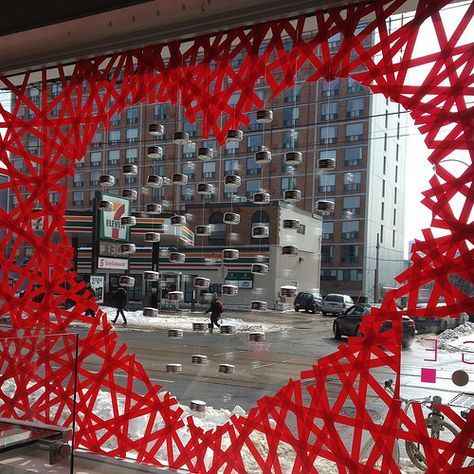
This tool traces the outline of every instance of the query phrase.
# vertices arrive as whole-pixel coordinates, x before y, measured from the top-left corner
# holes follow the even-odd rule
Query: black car
[[[308,292],[299,292],[295,299],[294,304],[294,308],[297,313],[301,310],[305,310],[305,312],[310,312],[314,313],[321,310],[323,301],[322,297],[319,293],[307,291]]]
[[[372,305],[368,304],[356,304],[347,309],[344,313],[336,318],[333,324],[333,331],[335,339],[341,339],[342,336],[355,336],[358,334],[360,325],[363,317],[370,313]],[[415,322],[407,316],[402,316],[402,347],[409,347],[415,335]],[[391,328],[392,324],[391,321],[385,321],[381,327],[381,333]]]

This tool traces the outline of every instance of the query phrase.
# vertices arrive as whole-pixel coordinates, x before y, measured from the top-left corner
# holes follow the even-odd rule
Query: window
[[[215,178],[216,172],[216,162],[214,161],[209,161],[207,162],[203,162],[202,165],[202,174],[204,178]]]
[[[100,152],[92,152],[90,155],[90,157],[91,167],[100,166],[102,159],[102,153]]]
[[[263,135],[261,134],[258,134],[254,135],[249,135],[248,137],[247,146],[247,150],[250,151],[258,151],[260,146],[262,146],[263,142]]]
[[[152,201],[155,202],[159,202],[163,200],[164,198],[164,187],[159,187],[161,188],[153,188],[152,191]]]
[[[398,181],[398,166],[395,166],[395,183],[399,182]]]
[[[344,270],[338,270],[338,280],[347,281],[362,281],[362,270],[360,269],[346,269]],[[342,272],[342,278],[339,277]]]
[[[256,122],[256,113],[254,112],[250,113],[248,115],[250,122],[247,128],[250,130],[254,131],[255,130],[262,130],[263,126],[263,124]]]
[[[334,236],[334,222],[331,222],[323,221],[322,228],[322,240],[332,240]]]
[[[396,233],[394,229],[392,232],[392,247],[395,247],[396,239]]]
[[[290,38],[285,38],[284,41],[284,49],[286,53],[288,53],[292,50],[293,46],[293,40]]]
[[[228,101],[228,104],[231,106],[235,106],[238,102],[240,98],[240,92],[237,92],[232,94]]]
[[[183,145],[183,157],[186,158],[190,158],[194,156],[196,152],[196,143],[192,142],[189,142]]]
[[[396,209],[393,209],[393,226],[397,225],[396,224]]]
[[[298,147],[298,133],[295,129],[291,131],[284,131],[282,134],[282,148],[286,149],[290,149]]]
[[[356,123],[351,123],[346,125],[346,141],[354,141],[361,140],[363,137],[363,124],[362,122],[358,122]]]
[[[385,180],[382,180],[382,197],[385,197]]]
[[[382,202],[381,205],[381,220],[384,220],[384,202]]]
[[[344,162],[345,166],[359,166],[362,160],[362,147],[352,147],[350,148],[346,148],[344,151]]]
[[[40,98],[40,93],[39,88],[35,86],[31,86],[29,89],[29,95],[30,99],[34,102],[39,102]]]
[[[120,183],[120,177],[121,173],[120,170],[116,169],[112,169],[114,170],[110,170],[109,173],[111,175],[115,178],[115,186],[118,186]]]
[[[383,243],[384,233],[384,227],[382,224],[380,227],[380,243]]]
[[[357,97],[359,98],[354,98],[346,100],[346,116],[349,117],[358,117],[364,114],[364,98],[362,97]]]
[[[287,190],[291,189],[295,189],[297,186],[297,178],[293,176],[289,176],[291,177],[285,177],[281,178],[281,191],[282,193]]]
[[[321,248],[321,263],[324,264],[328,264],[332,263],[333,257],[333,246],[331,245],[322,245]]]
[[[190,162],[186,162],[182,164],[182,173],[188,176],[189,179],[192,180],[195,178],[195,163]]]
[[[129,163],[136,163],[138,158],[138,149],[136,148],[130,148],[126,149],[126,162]]]
[[[132,129],[127,129],[127,134],[126,132],[127,139],[127,143],[134,143],[138,142],[138,128],[130,128]]]
[[[383,161],[383,174],[386,174],[386,166],[387,162],[387,158],[384,154]]]
[[[269,228],[269,224],[270,220],[269,215],[266,211],[260,210],[253,213],[251,220],[251,228],[259,226],[264,226]],[[257,243],[267,245],[269,244],[269,238],[256,239],[252,237],[251,239],[252,243]]]
[[[345,196],[347,197],[343,197],[343,212],[345,213],[349,213],[352,215],[358,215],[360,212],[360,196]]]
[[[358,92],[362,92],[364,89],[364,87],[359,83],[351,78],[348,78],[347,83],[347,92],[352,93]]]
[[[164,176],[165,174],[165,166],[163,165],[154,165],[153,168],[153,174],[155,174],[159,176]]]
[[[332,52],[336,51],[338,48],[340,44],[341,40],[341,33],[336,33],[335,35],[331,36],[328,40],[328,44],[331,51]]]
[[[338,127],[337,125],[334,125],[330,126],[324,126],[320,128],[320,143],[323,144],[327,144],[336,143],[337,141]]]
[[[341,248],[341,263],[356,263],[359,255],[359,246],[357,245],[342,245]]]
[[[167,104],[156,104],[154,107],[154,119],[157,120],[163,120],[167,118]]]
[[[82,187],[84,184],[84,174],[82,173],[76,173],[78,172],[74,173],[73,183],[74,187]]]
[[[293,87],[285,89],[284,96],[284,102],[287,103],[291,103],[298,102],[300,99],[300,93],[301,85],[297,84],[293,86]]]
[[[319,192],[331,192],[335,191],[336,187],[336,175],[333,173],[323,173],[319,175],[319,184],[318,188]]]
[[[297,233],[302,234],[300,235],[305,235],[305,233],[306,225],[300,224],[298,228],[297,229]]]
[[[239,146],[240,142],[236,141],[231,141],[226,143],[225,148],[226,153],[230,153],[234,154],[239,151]]]
[[[194,196],[194,185],[183,185],[185,186],[181,186],[181,199],[185,201],[189,201],[193,200]]]
[[[324,150],[320,151],[319,159],[333,159],[335,160],[337,156],[337,151],[334,149],[330,149],[332,150]]]
[[[234,55],[231,64],[233,68],[238,67],[242,64],[243,60],[243,52],[241,51]]]
[[[284,126],[294,126],[298,124],[299,118],[299,108],[297,107],[288,107],[283,109],[283,122]]]
[[[51,204],[55,205],[59,203],[59,193],[57,192],[50,192],[49,195],[49,200]]]
[[[189,121],[185,120],[184,123],[184,131],[188,133],[190,137],[192,137],[196,136],[196,122],[194,123],[190,123]]]
[[[57,104],[59,105],[54,106],[51,111],[51,116],[54,117],[58,117],[60,115],[61,111],[61,105]]]
[[[214,212],[216,213],[211,214],[209,218],[209,223],[211,226],[211,233],[208,239],[209,245],[225,245],[225,236],[226,226],[223,222],[223,214],[219,212]]]
[[[120,156],[120,151],[118,150],[110,150],[108,153],[108,163],[112,165],[116,165],[119,164]]]
[[[116,145],[120,144],[120,130],[109,131],[109,136],[108,141],[109,145]]]
[[[396,186],[394,189],[394,204],[397,204],[397,192],[398,190]]]
[[[110,124],[113,126],[119,126],[121,121],[121,113],[115,112],[111,118],[110,120]]]
[[[137,107],[133,107],[135,108],[131,108],[126,111],[126,120],[127,124],[131,124],[138,123],[139,119],[139,108]]]
[[[224,169],[225,175],[232,174],[236,174],[239,172],[240,164],[239,160],[236,160],[233,159],[229,160],[224,160]]]
[[[224,186],[224,197],[227,198],[232,198],[237,193],[237,189],[234,187]]]
[[[74,191],[73,194],[73,205],[76,206],[82,206],[84,203],[84,192],[82,191]]]
[[[360,190],[361,186],[361,172],[347,172],[345,173],[344,174],[344,191],[355,191]]]
[[[249,157],[246,161],[246,169],[247,175],[260,175],[261,173],[261,165],[257,164],[255,158],[256,157]]]
[[[204,140],[202,144],[203,147],[213,148],[211,149],[216,150],[216,140]]]
[[[359,237],[359,221],[346,220],[348,221],[342,221],[342,238],[347,240],[352,239],[358,239]]]
[[[260,191],[261,187],[261,181],[259,180],[247,180],[246,183],[246,196],[251,198],[253,194]]]
[[[321,272],[321,280],[328,281],[336,281],[337,279],[337,270],[333,269],[322,269]]]
[[[90,174],[90,184],[91,186],[95,186],[99,185],[99,180],[101,175],[101,171],[92,171]]]
[[[32,154],[39,154],[39,143],[38,139],[29,139],[27,145],[27,151]]]
[[[337,78],[332,81],[328,82],[324,80],[322,80],[322,95],[323,97],[334,96],[339,94],[339,78]]]
[[[338,115],[338,102],[334,101],[330,102],[323,102],[321,108],[321,120],[330,120],[337,119]]]

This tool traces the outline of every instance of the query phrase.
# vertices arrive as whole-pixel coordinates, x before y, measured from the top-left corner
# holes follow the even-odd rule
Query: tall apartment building
[[[264,125],[257,123],[255,110],[249,113],[250,125],[243,128],[244,140],[219,146],[212,137],[202,138],[200,120],[193,124],[183,118],[183,109],[166,103],[132,106],[111,118],[110,130],[98,129],[85,156],[75,164],[74,176],[68,179],[67,208],[72,211],[90,212],[96,192],[100,190],[99,177],[106,172],[116,178],[116,186],[108,189],[106,193],[120,195],[123,188],[139,188],[139,197],[131,206],[136,211],[143,210],[146,202],[162,202],[164,211],[188,211],[188,222],[192,230],[196,224],[209,223],[213,225],[213,234],[202,241],[202,245],[221,247],[227,243],[226,228],[222,221],[222,212],[229,207],[251,201],[253,193],[263,189],[270,193],[273,200],[281,200],[285,190],[298,188],[303,197],[296,207],[313,214],[318,199],[327,199],[335,202],[335,212],[323,216],[321,259],[321,293],[345,293],[362,300],[373,301],[375,291],[380,296],[384,287],[394,286],[394,277],[403,267],[403,255],[405,163],[405,113],[395,104],[373,94],[351,78],[331,81],[304,82],[312,71],[303,68],[296,76],[296,85],[272,100],[263,81],[256,86],[257,93],[274,115],[273,123]],[[188,183],[182,186],[166,185],[158,189],[149,189],[144,186],[148,173],[169,177],[174,173],[182,173],[188,176]],[[260,166],[255,160],[254,153],[264,145],[272,151],[272,163]],[[284,154],[292,150],[302,151],[303,163],[295,167],[285,165]],[[243,183],[239,189],[225,188],[223,177],[228,174],[240,174]],[[202,145],[215,149],[215,160],[201,162],[195,153]],[[233,246],[256,244],[250,235],[232,231]],[[185,130],[190,135],[190,142],[181,147],[172,143],[173,132]],[[195,194],[196,184],[203,181],[214,184],[214,193],[209,195]],[[154,138],[147,133],[150,123],[162,123],[166,129],[164,135]],[[161,159],[147,158],[147,148],[155,143],[164,148]],[[319,171],[318,160],[322,158],[335,158],[335,170]],[[121,167],[127,163],[136,163],[139,169],[137,176],[122,176]],[[25,143],[30,151],[39,152],[37,139],[31,138]],[[39,100],[39,90],[32,85],[28,90],[31,100]],[[59,94],[60,84],[51,83],[51,95]],[[244,57],[236,56],[233,66],[238,67]],[[238,93],[230,98],[231,106],[238,103]],[[335,36],[331,45],[336,51],[339,39]],[[13,157],[18,168],[22,166],[21,158]]]

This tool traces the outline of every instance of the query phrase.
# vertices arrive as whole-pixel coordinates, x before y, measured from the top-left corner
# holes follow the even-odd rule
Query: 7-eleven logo
[[[120,220],[122,216],[123,216],[125,212],[125,208],[124,204],[113,203],[118,205],[117,209],[113,209],[114,213],[114,215],[113,220],[117,222],[117,221],[120,222],[120,228],[124,228],[123,227]],[[115,239],[119,239],[119,228],[113,226],[112,231],[112,238]]]

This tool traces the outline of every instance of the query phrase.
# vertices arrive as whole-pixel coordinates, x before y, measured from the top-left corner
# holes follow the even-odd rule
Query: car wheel
[[[323,316],[326,316],[328,313],[324,311],[322,311]]]
[[[333,329],[335,339],[340,340],[341,338],[341,333],[339,328],[336,322],[335,324],[334,322]]]
[[[309,313],[309,310],[307,309],[303,310],[306,312],[304,313]]]

